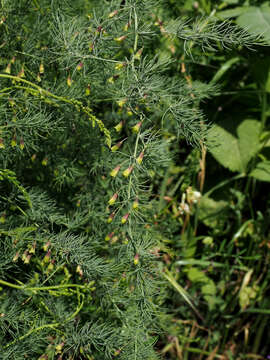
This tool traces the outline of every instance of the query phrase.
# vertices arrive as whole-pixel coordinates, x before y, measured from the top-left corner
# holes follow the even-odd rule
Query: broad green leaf
[[[239,143],[236,137],[235,137],[229,132],[222,127],[218,125],[214,125],[209,133],[208,139],[216,145],[210,147],[210,151],[214,158],[222,165],[232,171],[244,172],[244,168],[241,160],[241,156],[239,147]]]
[[[236,8],[220,11],[219,10],[216,14],[216,17],[223,20],[239,16],[243,14],[249,10],[251,8],[249,7],[234,7]]]
[[[219,125],[214,125],[209,134],[209,142],[217,145],[210,147],[210,151],[214,158],[222,165],[232,171],[236,171],[242,173],[246,173],[248,164],[252,157],[256,154],[259,149],[260,141],[259,142],[260,124],[257,120],[251,119],[246,119],[239,124],[236,130],[236,134],[233,134],[234,127],[232,122],[228,121],[224,121]]]
[[[264,181],[270,182],[270,161],[265,161],[258,163],[255,168],[249,175],[259,180]]]
[[[267,2],[258,7],[249,7],[248,10],[238,17],[237,22],[238,25],[244,28],[249,32],[255,35],[263,35],[266,42],[270,44],[270,8]]]

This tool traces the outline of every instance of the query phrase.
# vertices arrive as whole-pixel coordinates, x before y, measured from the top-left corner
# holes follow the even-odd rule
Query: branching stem
[[[92,122],[93,127],[97,123],[100,129],[104,134],[106,138],[107,145],[111,148],[111,138],[109,130],[105,126],[103,122],[92,114],[92,110],[88,107],[83,105],[83,103],[75,99],[71,99],[64,97],[56,95],[34,83],[25,79],[15,76],[7,74],[0,73],[0,78],[7,78],[12,80],[16,82],[22,82],[30,86],[31,88],[24,87],[24,91],[25,90],[31,93],[35,96],[45,96],[50,97],[61,102],[67,103],[73,105],[77,111],[83,111],[89,118]],[[39,92],[34,92],[33,88],[37,90]]]
[[[56,289],[73,288],[78,288],[85,289],[89,286],[93,285],[94,283],[93,281],[87,284],[87,286],[86,285],[74,284],[61,284],[52,286],[36,287],[27,287],[24,285],[17,285],[0,279],[0,284],[13,288],[25,291],[34,291],[32,292],[39,291],[43,291]]]

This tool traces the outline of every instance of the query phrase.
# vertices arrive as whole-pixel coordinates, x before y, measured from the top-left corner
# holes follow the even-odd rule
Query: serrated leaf
[[[224,121],[220,123],[220,125],[215,124],[209,133],[209,139],[210,143],[214,143],[218,145],[210,147],[210,151],[214,158],[222,165],[232,171],[236,171],[242,173],[246,173],[248,164],[251,159],[258,151],[260,143],[259,139],[260,129],[260,124],[257,120],[251,119],[246,119],[239,124],[236,130],[236,134],[232,133],[235,127],[232,121]]]
[[[264,181],[270,182],[270,161],[265,161],[258,163],[255,168],[249,175],[259,180]]]
[[[258,7],[249,7],[249,9],[241,15],[238,18],[236,22],[240,26],[246,29],[250,33],[257,35],[262,35],[268,44],[270,44],[270,8],[267,2]]]

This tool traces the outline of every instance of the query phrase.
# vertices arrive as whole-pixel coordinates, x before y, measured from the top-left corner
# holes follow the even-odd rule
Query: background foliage
[[[269,2],[231,0],[215,2],[203,0],[197,2],[168,0],[159,3],[148,1],[21,1],[1,0],[0,79],[0,217],[0,332],[1,359],[158,359],[265,359],[269,353],[269,345],[265,340],[269,316],[269,226],[270,136],[268,120],[270,12]]]

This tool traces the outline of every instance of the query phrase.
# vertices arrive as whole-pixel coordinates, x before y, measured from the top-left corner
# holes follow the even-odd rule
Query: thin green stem
[[[261,320],[259,323],[260,324],[259,327],[256,332],[256,338],[255,338],[252,351],[256,354],[257,353],[262,342],[262,338],[265,330],[266,325],[267,326],[269,319],[265,314],[264,314],[259,315],[259,316]]]
[[[17,289],[21,289],[22,287],[22,286],[10,283],[0,279],[0,284],[13,288]]]
[[[261,133],[262,133],[265,127],[265,125],[267,118],[267,94],[265,90],[262,95],[262,99],[261,112]]]
[[[217,263],[219,262],[204,260],[192,259],[189,259],[185,260],[179,260],[174,263],[177,265],[183,266],[188,265],[196,265],[204,267],[208,267],[210,266],[222,268],[227,267],[227,265],[222,263]],[[234,269],[238,269],[244,271],[248,271],[248,267],[244,266],[240,266],[234,265],[233,266]]]
[[[84,304],[84,296],[85,298],[84,294],[82,294],[78,293],[78,305],[74,313],[70,315],[67,319],[64,320],[64,323],[69,321],[76,317],[76,316],[80,311],[82,308]],[[81,303],[80,300],[80,295],[82,298]]]
[[[29,336],[33,333],[40,331],[46,328],[54,328],[59,326],[61,324],[59,323],[54,323],[50,324],[46,324],[30,330],[25,334],[16,339],[9,343],[5,346],[4,345],[4,349],[7,348],[15,343],[24,339]]]
[[[38,90],[41,96],[42,95],[46,95],[48,96],[56,99],[62,101],[72,104],[74,104],[74,100],[72,100],[59,96],[56,95],[44,89],[38,85],[30,81],[23,78],[21,78],[17,76],[6,74],[2,74],[1,72],[0,77],[1,78],[6,78],[11,79],[15,81],[22,82]]]
[[[135,347],[135,356],[134,360],[138,359],[137,358],[137,351],[138,353],[137,344],[137,335],[136,333],[135,340],[135,345],[134,343]]]
[[[4,88],[0,90],[0,93],[4,93],[1,95],[5,95],[6,93],[6,91],[11,90],[14,88],[12,87],[6,87],[8,88]]]
[[[4,346],[4,348],[7,348],[15,343],[24,339],[34,333],[42,330],[46,328],[51,328],[53,329],[73,319],[79,313],[82,308],[84,304],[84,294],[82,294],[78,293],[78,305],[74,313],[73,313],[61,323],[55,323],[42,325],[36,328],[30,330],[25,334],[16,339]],[[81,296],[82,300],[80,302],[80,298]]]
[[[84,59],[88,58],[97,60],[101,61],[114,63],[119,64],[123,63],[123,61],[116,60],[103,58],[92,55],[87,55],[79,57],[83,59]]]
[[[195,307],[192,301],[190,296],[184,288],[179,284],[177,282],[174,278],[173,276],[168,269],[164,268],[166,269],[161,273],[169,282],[177,291],[184,299],[196,314],[202,321],[204,321],[203,317],[201,315]]]
[[[65,263],[61,263],[50,275],[51,276],[49,276],[43,281],[41,285],[43,285],[51,278],[55,275],[55,273],[63,267]]]
[[[133,55],[133,59],[137,50],[138,42],[138,21],[137,14],[135,8],[134,9],[134,25],[135,37],[133,51],[134,51]]]
[[[210,352],[196,348],[189,347],[185,347],[187,348],[183,349],[189,352],[200,354],[211,356],[211,358],[224,359],[224,356],[223,355],[213,354]]]
[[[139,139],[140,135],[140,129],[139,131],[136,138],[135,146],[133,156],[134,159],[136,159],[137,152]],[[129,180],[128,191],[128,200],[130,199],[131,195],[131,191],[132,179],[132,175],[131,175]]]
[[[33,0],[33,2],[39,11],[40,7],[38,3],[37,0]]]
[[[73,284],[62,284],[58,285],[52,286],[36,287],[28,288],[29,287],[23,288],[23,290],[34,291],[43,291],[57,289],[61,289],[73,287],[74,288],[78,288],[85,289],[85,285]]]
[[[83,103],[77,100],[73,99],[69,99],[65,97],[56,95],[34,83],[25,79],[21,78],[20,77],[1,73],[0,78],[5,78],[13,80],[18,82],[22,82],[32,87],[33,88],[39,90],[33,95],[37,95],[50,97],[57,100],[61,102],[64,102],[73,105],[79,111],[81,110],[90,118],[88,119],[92,121],[92,125],[98,124],[100,131],[104,133],[106,140],[108,146],[111,147],[111,138],[109,130],[106,128],[103,122],[92,114],[92,110],[88,107],[83,105]],[[33,93],[33,89],[24,88],[24,90],[26,90]]]
[[[245,312],[250,313],[255,313],[259,314],[270,315],[270,309],[266,309],[256,308],[258,309],[254,308],[249,308],[251,309],[247,309],[243,312],[247,313]]]
[[[160,194],[158,205],[158,214],[160,214],[160,213],[163,208],[164,202],[164,198],[167,187],[167,185],[170,173],[171,168],[169,166],[167,169],[161,185],[161,189]]]
[[[134,9],[134,28],[135,36],[133,50],[133,55],[131,60],[132,68],[134,72],[135,78],[137,78],[134,63],[135,59],[134,57],[137,50],[138,40],[138,23],[137,14],[135,8]],[[134,160],[136,157],[137,151],[140,134],[140,128],[139,130],[136,139],[134,151],[133,156]],[[131,195],[132,175],[129,180],[128,191],[128,200],[130,199]]]
[[[18,285],[10,283],[6,281],[0,279],[0,284],[13,288],[25,291],[43,291],[57,289],[61,289],[73,287],[74,288],[78,288],[85,289],[86,287],[85,285],[73,284],[61,284],[52,286],[36,287],[27,287],[24,285]],[[95,283],[93,281],[89,283],[86,285],[90,286]]]
[[[138,81],[138,78],[136,73],[135,64],[135,56],[137,51],[138,43],[138,23],[137,14],[135,8],[134,9],[134,30],[135,36],[133,48],[133,52],[131,60],[131,65],[136,81]]]
[[[135,161],[137,153],[138,144],[140,135],[140,128],[136,138],[135,146],[133,156],[133,161]],[[131,238],[134,250],[135,251],[136,251],[135,244],[133,242],[133,237],[132,235],[131,222],[129,218],[128,229],[130,238]],[[131,196],[131,190],[133,174],[131,174],[130,177],[128,187],[128,200],[130,200]]]
[[[138,78],[136,73],[135,64],[135,55],[137,50],[138,42],[138,23],[137,14],[135,8],[133,8],[134,12],[134,30],[135,36],[133,50],[133,54],[131,60],[131,65],[135,79],[138,81]],[[136,139],[135,144],[133,156],[133,161],[135,161],[137,153],[138,145],[141,129],[139,129]],[[128,228],[128,232],[131,239],[132,245],[134,249],[134,252],[136,252],[136,248],[133,239],[130,219],[129,218]],[[132,173],[129,180],[128,189],[128,200],[130,200],[131,196],[131,190],[133,174]]]
[[[239,174],[227,180],[225,180],[217,185],[215,186],[203,195],[206,197],[210,196],[213,192],[222,187],[233,181],[243,178],[247,175],[244,174]]]

